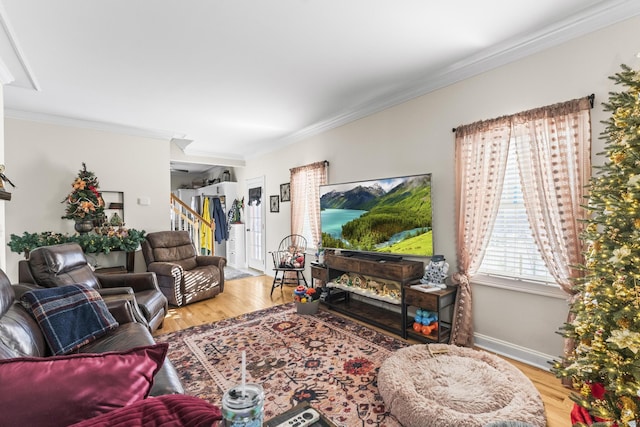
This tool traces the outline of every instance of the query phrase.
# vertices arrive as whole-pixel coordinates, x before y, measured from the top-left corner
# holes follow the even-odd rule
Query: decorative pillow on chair
[[[118,323],[108,310],[106,305],[100,294],[96,290],[84,285],[75,284],[54,288],[39,289],[26,292],[19,301],[35,319],[39,325],[48,344],[54,354],[59,355],[69,353],[106,334],[110,331],[118,327]]]
[[[0,360],[0,408],[5,408],[2,414],[0,424],[10,426],[35,426],[42,427],[65,426],[100,415],[131,404],[148,396],[155,375],[163,364],[169,344],[164,343],[117,352],[77,354],[39,358],[17,358]]]

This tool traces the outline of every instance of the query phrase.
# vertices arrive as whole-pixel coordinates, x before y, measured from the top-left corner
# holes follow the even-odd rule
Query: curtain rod
[[[591,93],[593,94],[588,95],[587,97],[589,101],[590,105],[591,109],[592,108],[594,107],[595,95],[595,94]],[[455,133],[457,128],[452,128],[452,132]]]
[[[329,165],[329,161],[325,160],[321,161],[305,165],[292,168],[289,169],[291,173],[292,172],[297,170],[301,170],[302,168],[313,167],[319,167],[321,163],[324,167],[328,167]]]

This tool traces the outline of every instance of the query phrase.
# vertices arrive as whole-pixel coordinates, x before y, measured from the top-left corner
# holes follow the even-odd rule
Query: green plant
[[[24,232],[21,237],[15,234],[10,234],[10,240],[8,244],[12,252],[19,253],[25,252],[25,258],[31,250],[37,247],[44,246],[48,246],[63,243],[67,240],[68,237],[60,233],[47,232],[37,233],[32,233]]]
[[[79,243],[85,253],[103,253],[107,254],[112,251],[125,251],[130,252],[136,250],[145,237],[146,232],[143,230],[127,229],[119,229],[107,234],[92,234],[94,233],[72,235],[50,232],[31,233],[25,232],[20,236],[15,234],[10,234],[10,240],[8,244],[12,252],[19,253],[25,253],[26,258],[30,251],[38,247],[71,242]]]

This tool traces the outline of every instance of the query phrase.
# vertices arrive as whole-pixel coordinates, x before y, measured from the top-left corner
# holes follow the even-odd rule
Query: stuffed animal
[[[429,263],[425,268],[424,276],[420,280],[421,283],[425,284],[429,283],[434,284],[444,284],[447,274],[449,268],[449,264],[445,260],[444,256],[440,255],[434,255],[431,259]]]

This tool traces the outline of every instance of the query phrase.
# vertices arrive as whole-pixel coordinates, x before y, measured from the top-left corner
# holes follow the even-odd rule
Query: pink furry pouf
[[[443,344],[413,345],[396,351],[381,365],[378,375],[378,389],[388,409],[406,427],[480,427],[495,421],[518,421],[541,427],[546,425],[544,408],[539,392],[527,377],[515,367],[504,360],[487,352]]]

